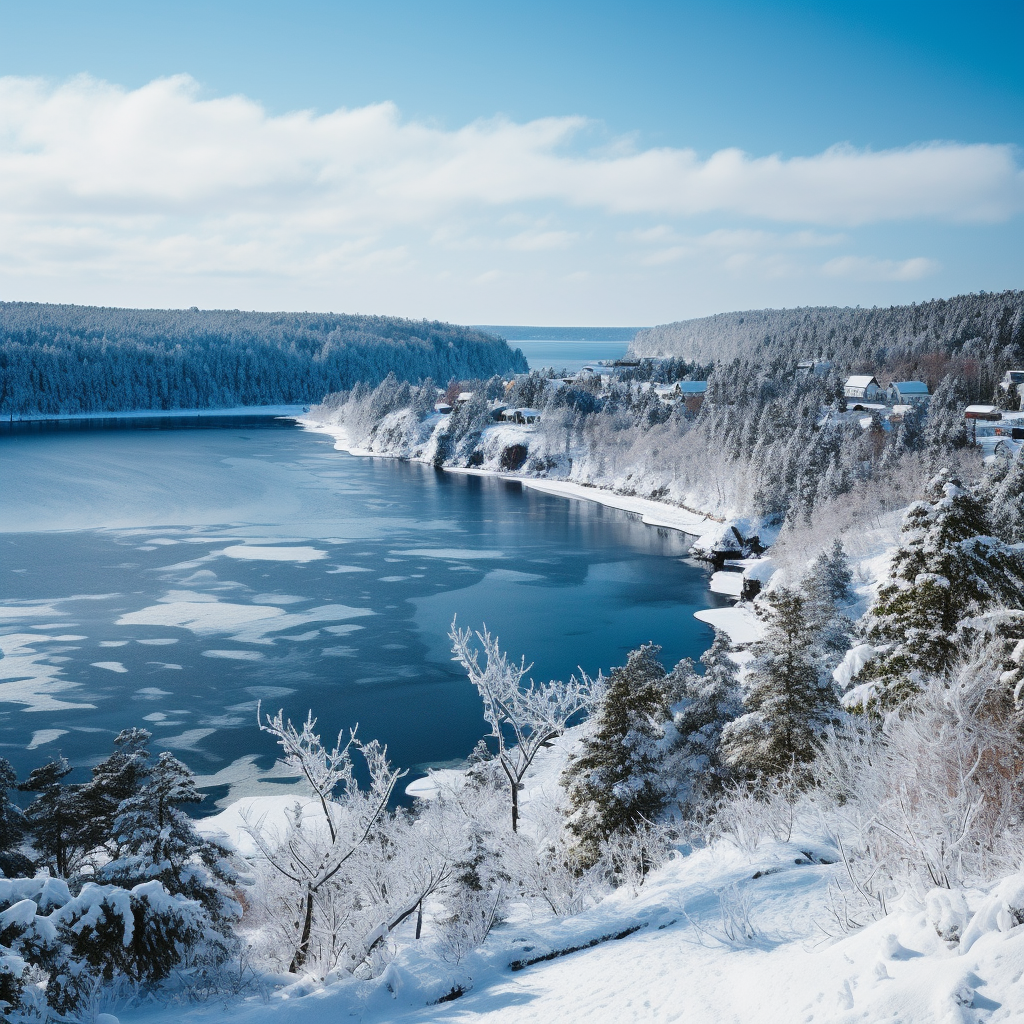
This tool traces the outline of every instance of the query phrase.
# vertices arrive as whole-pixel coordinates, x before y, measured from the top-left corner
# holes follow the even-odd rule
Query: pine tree
[[[614,833],[628,831],[645,819],[652,820],[663,808],[667,794],[675,786],[667,782],[662,771],[671,725],[672,685],[657,658],[661,647],[648,643],[630,653],[626,666],[612,670],[591,719],[590,728],[579,753],[571,758],[563,774],[571,809],[568,826],[577,839],[583,864],[596,862],[601,842]]]
[[[928,410],[922,438],[926,449],[934,457],[942,458],[947,451],[965,448],[969,443],[964,416],[964,409],[968,401],[966,386],[961,376],[948,374],[940,382],[928,404]]]
[[[199,835],[191,818],[180,809],[185,805],[199,803],[205,798],[196,788],[193,772],[169,752],[162,752],[139,789],[120,804],[114,825],[117,857],[98,871],[101,879],[126,888],[155,879],[159,880],[170,893],[185,896],[202,904],[216,924],[223,928],[238,909],[225,893],[225,886],[236,879],[226,860],[226,851]]]
[[[836,538],[828,551],[822,551],[812,564],[810,578],[818,583],[830,600],[835,603],[850,600],[853,576],[847,556],[841,540]]]
[[[739,774],[754,778],[779,774],[805,765],[814,758],[817,742],[829,724],[838,719],[839,706],[829,678],[820,671],[805,596],[798,590],[778,587],[760,596],[754,608],[764,625],[763,639],[753,646],[755,657],[743,698],[744,714],[724,728],[722,745],[725,762]]]
[[[8,798],[9,791],[17,786],[15,770],[6,759],[0,757],[0,872],[7,877],[12,877],[31,873],[31,861],[19,850],[27,829],[24,812]]]
[[[114,824],[120,805],[139,791],[150,772],[148,745],[152,734],[144,729],[132,727],[122,731],[114,740],[115,751],[93,768],[91,781],[82,789],[82,797],[89,810],[89,825],[85,840],[90,847],[106,846],[109,852],[114,852]]]
[[[1001,477],[992,489],[989,497],[990,503],[990,517],[992,532],[1003,541],[1010,544],[1024,543],[1024,448],[1011,460],[1005,461]]]
[[[1024,559],[1019,551],[992,537],[984,505],[944,470],[930,483],[926,500],[910,505],[902,525],[900,545],[891,561],[889,579],[881,586],[867,618],[866,637],[881,653],[864,667],[856,681],[874,684],[875,710],[885,710],[910,697],[928,675],[941,675],[953,665],[961,645],[960,627],[967,616],[998,607],[1020,608],[1024,602]]]
[[[79,784],[64,785],[63,781],[73,770],[68,761],[63,757],[32,771],[27,779],[18,786],[18,790],[39,793],[29,806],[25,814],[33,846],[53,875],[63,878],[69,877],[77,867],[81,857],[89,848],[89,812],[82,795],[84,787]]]
[[[700,658],[705,670],[703,676],[696,673],[689,659],[679,663],[669,676],[676,702],[673,722],[679,741],[672,757],[674,771],[669,773],[683,781],[679,798],[685,814],[692,816],[719,794],[731,777],[731,771],[722,759],[721,742],[723,728],[742,713],[737,666],[730,656],[732,648],[726,633],[716,630],[714,643]]]

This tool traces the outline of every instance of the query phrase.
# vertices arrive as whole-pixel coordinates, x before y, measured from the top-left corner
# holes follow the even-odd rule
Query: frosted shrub
[[[602,861],[608,876],[616,887],[626,888],[633,896],[637,895],[648,874],[662,865],[668,857],[675,832],[671,826],[664,823],[654,823],[644,820],[629,832],[617,832],[610,836],[601,847]]]
[[[439,932],[436,945],[439,957],[447,963],[457,965],[473,950],[482,945],[495,923],[500,922],[502,909],[506,901],[503,889],[499,888],[496,892],[475,892],[471,890],[461,890],[452,901],[454,911],[439,923]]]
[[[777,777],[766,779],[757,784],[736,785],[718,805],[716,826],[720,834],[748,857],[753,856],[761,843],[769,839],[778,842],[788,842],[792,835],[798,812],[798,803],[801,799],[793,774],[789,772]],[[802,804],[799,809],[807,810]]]
[[[861,720],[833,733],[824,745],[817,766],[822,787],[817,796],[829,825],[845,846],[851,881],[869,886],[873,892],[887,899],[908,888],[921,896],[935,888],[959,888],[985,882],[1016,869],[1024,841],[1020,794],[1024,776],[1024,741],[1009,712],[991,699],[999,690],[989,649],[981,651],[947,680],[928,680],[912,708],[891,713],[879,728]]]

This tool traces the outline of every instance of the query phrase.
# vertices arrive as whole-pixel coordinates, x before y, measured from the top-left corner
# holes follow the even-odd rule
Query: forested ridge
[[[0,413],[20,415],[306,403],[359,382],[377,384],[391,372],[408,381],[473,377],[527,370],[525,359],[499,338],[479,330],[433,321],[418,321],[382,316],[218,310],[144,310],[0,301]]]
[[[639,330],[631,345],[632,354],[643,357],[674,355],[700,362],[765,359],[824,359],[836,363],[841,370],[872,372],[889,368],[911,370],[925,360],[936,356],[962,360],[992,359],[1019,364],[1024,358],[1024,290],[1010,290],[998,293],[978,293],[889,308],[814,307],[736,311]]]

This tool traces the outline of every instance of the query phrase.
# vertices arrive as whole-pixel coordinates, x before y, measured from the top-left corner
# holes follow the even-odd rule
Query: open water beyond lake
[[[217,802],[284,786],[271,739],[256,730],[256,702],[300,720],[311,707],[327,737],[358,722],[362,739],[379,738],[412,779],[428,767],[460,762],[486,730],[476,692],[450,658],[447,632],[454,615],[462,625],[489,627],[514,656],[525,655],[536,678],[565,678],[580,666],[591,675],[623,662],[628,651],[649,639],[662,645],[665,664],[700,655],[714,637],[692,612],[724,602],[707,591],[707,571],[687,559],[684,535],[645,526],[626,513],[543,494],[506,480],[441,473],[423,465],[339,454],[330,438],[285,421],[264,419],[212,428],[31,430],[0,435],[0,748],[23,778],[31,768],[61,754],[84,771],[108,752],[119,729],[140,724],[154,732],[154,748],[171,750],[201,775],[201,783]]]

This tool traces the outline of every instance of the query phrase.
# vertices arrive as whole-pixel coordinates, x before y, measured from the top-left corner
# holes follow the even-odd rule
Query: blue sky
[[[0,297],[101,303],[352,310],[490,323],[645,324],[736,308],[824,303],[883,304],[1023,284],[1024,8],[1021,4],[818,3],[445,4],[379,3],[40,3],[0,6]]]

